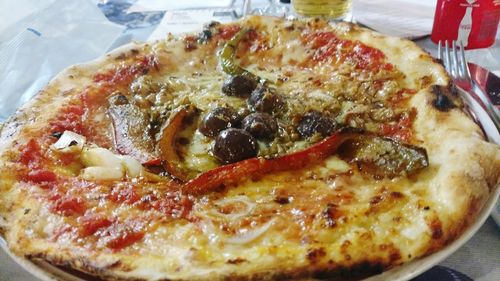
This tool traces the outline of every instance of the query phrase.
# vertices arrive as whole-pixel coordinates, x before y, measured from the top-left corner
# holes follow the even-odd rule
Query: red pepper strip
[[[180,108],[179,110],[173,113],[163,130],[158,145],[161,162],[165,170],[172,176],[184,182],[189,180],[193,176],[190,176],[190,172],[183,167],[182,160],[178,154],[177,150],[176,137],[179,131],[182,130],[184,119],[191,115],[195,109],[189,106]]]
[[[160,166],[161,164],[161,159],[157,158],[153,159],[147,161],[143,163],[141,163],[145,166]]]
[[[299,169],[318,162],[325,159],[336,151],[346,140],[362,135],[358,133],[348,132],[337,132],[331,136],[312,146],[304,150],[284,155],[273,159],[253,158],[226,165],[213,169],[201,174],[188,182],[181,187],[186,194],[197,195],[201,195],[209,192],[224,184],[230,184],[235,183],[250,176],[250,177],[262,175],[267,173]]]

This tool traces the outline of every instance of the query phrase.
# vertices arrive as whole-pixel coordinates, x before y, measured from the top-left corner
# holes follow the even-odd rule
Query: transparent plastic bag
[[[39,10],[31,13],[13,24],[0,35],[0,88],[0,121],[4,120],[13,113],[21,105],[27,101],[40,90],[59,72],[70,65],[91,60],[103,55],[121,34],[124,28],[107,20],[103,14],[93,2],[88,0],[58,0],[50,2],[45,6],[34,4],[38,0],[26,0],[17,2],[11,2],[11,5],[24,5],[26,9],[38,8]],[[9,11],[2,11],[0,17],[5,13]]]

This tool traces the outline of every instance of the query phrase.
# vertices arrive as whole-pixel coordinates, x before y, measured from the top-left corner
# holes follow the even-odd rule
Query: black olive
[[[337,125],[335,121],[331,118],[327,117],[316,111],[312,111],[307,113],[300,119],[299,124],[297,129],[299,133],[302,138],[306,138],[311,136],[317,133],[321,134],[323,136],[328,136],[332,133],[337,129]]]
[[[231,128],[223,131],[219,134],[215,140],[215,143],[212,150],[213,155],[219,160],[223,163],[227,164],[236,162],[257,156],[258,150],[257,142],[249,133],[244,130],[240,129]]]
[[[222,92],[227,95],[230,96],[244,97],[248,97],[256,87],[257,85],[254,80],[243,75],[238,75],[236,76],[232,76],[225,80],[222,87]]]
[[[265,86],[261,86],[253,91],[248,101],[249,106],[255,111],[261,112],[265,112],[270,114],[277,113],[283,108],[284,102],[282,96],[276,92],[276,89]]]
[[[199,127],[199,131],[204,135],[210,137],[214,137],[218,135],[222,130],[235,126],[239,120],[239,116],[233,109],[224,107],[219,107],[207,113],[203,119]]]
[[[266,113],[252,113],[243,119],[242,124],[242,129],[246,130],[253,136],[258,139],[267,140],[272,140],[275,136],[278,129],[277,123],[272,116]]]

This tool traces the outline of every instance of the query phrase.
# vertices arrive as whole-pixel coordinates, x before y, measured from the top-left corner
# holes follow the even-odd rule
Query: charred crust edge
[[[382,273],[386,269],[395,265],[386,263],[381,260],[374,260],[368,261],[364,260],[349,266],[339,265],[329,262],[328,265],[324,264],[319,264],[313,267],[309,266],[295,269],[296,270],[274,271],[265,271],[247,275],[229,274],[213,280],[237,281],[280,280],[293,280],[307,278],[312,278],[322,280],[328,280],[340,278],[342,280],[358,280],[373,275]],[[139,281],[145,280],[141,278],[133,278],[121,277],[113,273],[114,270],[121,270],[128,271],[132,270],[126,266],[119,260],[107,265],[97,266],[93,264],[83,257],[68,259],[53,256],[42,253],[34,254],[25,256],[32,260],[44,260],[60,268],[64,271],[68,272],[86,280],[92,280],[99,281],[108,279],[115,280]],[[166,281],[171,279],[160,279]]]
[[[434,96],[434,99],[432,101],[432,106],[438,110],[443,112],[447,112],[458,107],[453,101],[457,95],[457,91],[455,87],[451,85],[446,86],[436,85],[432,85],[431,88],[431,92]]]

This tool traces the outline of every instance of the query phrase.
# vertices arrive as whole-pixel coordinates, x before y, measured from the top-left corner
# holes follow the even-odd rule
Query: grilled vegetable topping
[[[257,86],[256,80],[252,79],[245,75],[235,75],[237,76],[232,76],[225,80],[222,87],[222,92],[229,96],[248,97]]]
[[[364,136],[360,136],[345,142],[339,149],[339,153],[341,157],[352,162],[356,162],[361,171],[375,176],[380,178],[387,177],[391,178],[402,175],[409,175],[419,170],[428,166],[428,159],[425,149],[418,147],[401,143],[391,139],[379,137]]]
[[[109,100],[110,105],[108,111],[108,113],[112,120],[113,124],[116,150],[122,154],[129,155],[133,157],[141,162],[145,162],[150,160],[156,158],[155,145],[154,141],[150,133],[148,121],[149,117],[148,113],[133,104],[129,103],[125,96],[119,94],[110,97]]]
[[[213,110],[206,114],[202,121],[200,125],[199,130],[202,134],[208,137],[214,137],[218,135],[221,131],[228,128],[233,127],[238,123],[239,117],[237,113],[231,108],[224,107],[220,107]]]
[[[302,138],[306,138],[310,137],[316,133],[318,133],[324,136],[328,136],[337,129],[337,123],[333,119],[323,115],[316,111],[312,111],[307,113],[302,117],[300,121],[297,129],[299,133]]]
[[[252,92],[250,97],[247,102],[251,109],[260,112],[265,112],[271,114],[276,114],[283,110],[285,104],[282,96],[277,93],[276,89],[271,88],[264,84],[260,86]]]
[[[334,153],[340,150],[343,158],[352,162],[367,163],[375,163],[376,170],[363,170],[367,172],[376,172],[378,177],[380,171],[386,171],[381,175],[410,175],[428,166],[427,155],[425,149],[403,144],[376,136],[345,129],[337,132],[312,146],[304,150],[288,154],[272,159],[252,158],[210,170],[198,176],[185,184],[182,188],[185,193],[198,195],[212,191],[221,185],[234,184],[247,178],[274,172],[289,170],[296,170],[322,161]],[[377,148],[382,147],[387,149],[371,149],[370,144]],[[395,150],[386,155],[389,149]],[[384,159],[377,162],[376,159]],[[382,163],[388,163],[387,167]]]
[[[181,158],[177,149],[178,145],[176,135],[182,130],[184,121],[195,113],[195,108],[188,106],[179,108],[175,113],[174,111],[162,130],[160,139],[158,143],[158,146],[161,162],[166,171],[172,176],[182,181],[186,181],[194,176],[193,172],[185,169],[182,163],[183,159]]]
[[[253,136],[258,139],[265,140],[272,140],[275,136],[277,132],[278,128],[277,122],[273,118],[272,116],[266,113],[252,113],[243,119],[242,124],[242,128],[247,131]]]
[[[232,38],[228,40],[222,49],[220,56],[220,63],[223,70],[226,73],[233,76],[240,75],[245,76],[253,81],[257,82],[261,79],[259,77],[237,65],[234,60],[236,49],[238,44],[248,31],[248,29],[242,29],[235,34]]]
[[[213,155],[222,162],[226,164],[231,163],[237,162],[248,158],[255,157],[258,152],[258,147],[256,142],[254,138],[247,132],[241,129],[230,128],[223,131],[216,137],[213,149]]]

